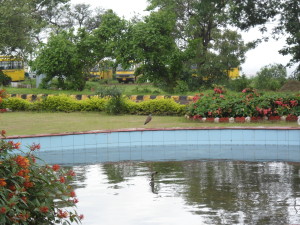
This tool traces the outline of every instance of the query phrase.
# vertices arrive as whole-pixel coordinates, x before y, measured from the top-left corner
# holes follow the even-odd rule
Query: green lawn
[[[273,123],[269,122],[242,124],[236,124],[221,123],[217,124],[213,123],[202,123],[188,120],[183,117],[167,116],[154,116],[151,122],[145,126],[143,124],[146,118],[145,116],[129,115],[124,115],[112,116],[104,113],[88,112],[60,113],[53,113],[21,112],[0,113],[0,130],[6,130],[8,135],[21,135],[44,134],[81,131],[100,130],[120,129],[125,128],[160,128],[183,127],[221,127],[244,126],[259,126],[270,127],[275,126],[298,127],[296,122],[285,123],[281,122]]]

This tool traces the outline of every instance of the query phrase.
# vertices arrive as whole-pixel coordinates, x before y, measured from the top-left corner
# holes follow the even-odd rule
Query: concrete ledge
[[[183,128],[179,127],[169,128],[133,128],[123,129],[101,130],[96,130],[80,132],[71,132],[59,133],[45,134],[27,135],[23,135],[7,136],[6,139],[12,139],[27,138],[38,137],[59,136],[73,135],[88,134],[106,133],[125,132],[146,131],[166,131],[187,130],[298,130],[300,131],[300,127],[247,127],[241,127],[237,126],[235,127],[187,127]],[[299,134],[299,141],[300,139],[300,133]],[[1,136],[0,139],[4,139]]]
[[[86,164],[104,162],[112,162],[128,160],[149,161],[200,160],[232,160],[255,161],[283,161],[300,162],[300,128],[280,127],[232,127],[223,128],[215,127],[211,128],[204,127],[200,128],[179,128],[157,129],[131,129],[109,130],[100,130],[59,134],[11,136],[6,140],[13,140],[21,143],[21,151],[28,152],[28,147],[34,143],[39,143],[41,147],[40,151],[35,152],[36,156],[41,159],[50,164]]]

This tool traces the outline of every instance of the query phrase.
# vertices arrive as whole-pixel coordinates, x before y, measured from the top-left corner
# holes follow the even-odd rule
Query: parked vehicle
[[[116,71],[115,76],[119,83],[127,83],[131,82],[134,83],[135,81],[135,71],[137,67],[136,65],[131,65],[130,68],[126,69],[122,68],[121,64],[120,66],[119,64],[116,69]]]
[[[2,70],[4,74],[5,74],[10,77],[12,81],[21,81],[25,80],[24,61],[20,58],[15,57],[11,56],[0,56],[0,70]]]

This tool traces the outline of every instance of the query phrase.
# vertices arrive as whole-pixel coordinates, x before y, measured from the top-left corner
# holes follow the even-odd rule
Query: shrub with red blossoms
[[[217,94],[222,94],[226,93],[226,90],[224,86],[220,85],[213,85],[214,89],[214,93]]]
[[[190,104],[187,110],[187,116],[196,120],[199,118],[220,117],[218,118],[227,117],[261,117],[268,116],[266,117],[281,116],[296,116],[300,115],[300,96],[298,95],[278,93],[271,94],[267,93],[258,93],[255,89],[249,88],[243,90],[244,95],[243,93],[238,94],[234,93],[220,94],[221,92],[217,86],[215,87],[214,93],[201,96],[201,98],[195,97],[193,103]]]
[[[83,218],[83,215],[78,215],[76,211],[72,209],[78,201],[74,191],[69,184],[73,180],[75,175],[74,171],[61,169],[59,165],[47,166],[42,166],[36,163],[36,159],[33,153],[40,148],[40,144],[34,144],[28,147],[30,152],[26,153],[19,151],[20,143],[12,141],[5,140],[6,132],[2,129],[0,143],[0,224],[12,225],[23,224],[33,225],[38,224],[70,224],[73,222],[79,224]]]

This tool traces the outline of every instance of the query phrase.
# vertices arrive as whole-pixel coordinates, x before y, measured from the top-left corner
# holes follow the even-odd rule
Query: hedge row
[[[88,111],[107,111],[107,108],[111,107],[111,102],[109,98],[100,98],[96,96],[83,100],[77,100],[69,96],[65,95],[60,95],[56,96],[49,96],[44,98],[37,101],[31,102],[28,100],[12,97],[5,99],[0,104],[0,108],[8,108],[14,111],[40,111],[63,112]],[[127,98],[122,98],[122,108],[120,113],[128,113],[133,114],[146,115],[151,113],[157,115],[184,115],[186,111],[186,106],[178,103],[171,99],[165,99],[149,100],[137,103],[132,101]]]

